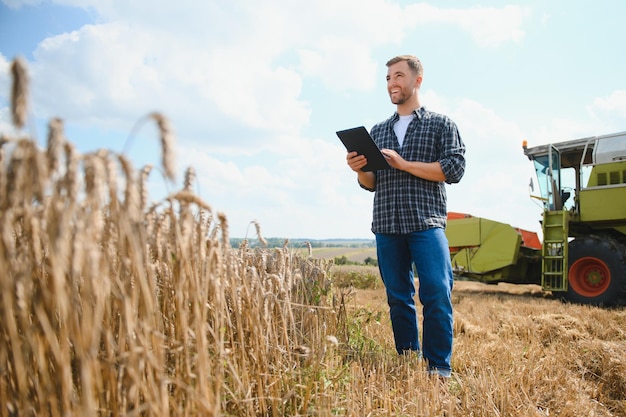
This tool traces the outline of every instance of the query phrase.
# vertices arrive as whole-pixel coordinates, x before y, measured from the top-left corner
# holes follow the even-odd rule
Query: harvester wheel
[[[608,236],[586,236],[573,240],[569,245],[569,257],[568,290],[564,297],[569,301],[577,303],[608,306],[621,303],[626,295],[626,248],[616,240]]]

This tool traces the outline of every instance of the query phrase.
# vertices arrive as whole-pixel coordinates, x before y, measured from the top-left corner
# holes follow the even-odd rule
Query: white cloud
[[[440,8],[423,3],[407,6],[406,25],[415,25],[444,23],[459,27],[469,33],[472,38],[479,46],[488,47],[497,47],[509,42],[519,43],[526,34],[522,28],[525,18],[530,15],[530,9],[512,5],[501,8],[485,7],[475,7],[460,9],[453,8],[449,9]]]
[[[550,119],[548,124],[539,126],[532,131],[532,137],[529,138],[529,146],[534,146],[542,144],[565,141],[610,132],[604,132],[605,127],[590,121],[588,119],[580,120],[576,120],[559,117]]]
[[[606,97],[599,97],[594,99],[592,103],[588,108],[590,112],[598,117],[607,117],[619,119],[623,126],[623,119],[626,119],[626,90],[616,90]]]
[[[499,43],[520,38],[519,29],[524,12],[519,8],[439,9],[423,3],[404,8],[382,0],[300,3],[280,0],[268,3],[251,3],[243,0],[216,4],[199,1],[188,1],[184,4],[161,1],[146,3],[110,1],[79,1],[65,0],[58,3],[92,9],[103,23],[84,26],[76,31],[44,39],[34,53],[33,71],[37,85],[38,114],[45,118],[61,114],[68,118],[102,126],[124,128],[128,124],[123,120],[133,113],[136,119],[147,110],[157,108],[170,116],[180,128],[181,133],[210,131],[219,123],[235,123],[273,134],[295,134],[308,123],[311,110],[300,98],[304,77],[320,79],[331,90],[371,90],[377,83],[377,63],[371,52],[377,46],[396,43],[418,22],[448,22],[469,31],[480,43]],[[402,16],[416,14],[420,19],[403,21]],[[300,64],[287,63],[294,52]]]
[[[532,145],[557,142],[593,136],[613,133],[625,130],[626,112],[626,90],[615,90],[606,96],[593,98],[591,102],[584,107],[589,117],[576,119],[561,117],[555,117],[550,120],[548,124],[539,126],[532,131]]]
[[[32,68],[35,99],[40,105],[40,111],[48,117],[54,112],[75,119],[86,119],[90,122],[108,124],[112,121],[117,123],[139,109],[151,109],[154,104],[162,100],[160,96],[161,85],[155,63],[148,60],[155,43],[148,35],[133,31],[122,22],[98,25],[87,25],[77,31],[48,38],[41,42],[34,52],[35,61],[31,64]],[[170,98],[177,98],[174,94]]]
[[[308,119],[310,111],[305,103],[300,100],[301,79],[295,72],[281,67],[272,67],[268,62],[252,59],[243,65],[241,51],[220,49],[201,51],[180,45],[173,35],[157,37],[125,23],[86,25],[78,31],[49,38],[43,41],[34,52],[35,61],[32,65],[34,84],[33,89],[40,117],[45,118],[60,115],[75,122],[110,128],[129,130],[128,118],[137,119],[148,111],[159,110],[171,118],[183,136],[193,138],[227,126],[236,131],[236,125],[267,132],[294,134]],[[223,141],[223,135],[208,135],[209,140]]]
[[[8,121],[12,119],[11,118],[9,107],[0,107],[0,137],[3,133],[7,134],[11,134],[14,133],[13,130],[13,126]]]
[[[300,64],[300,69],[305,76],[319,78],[330,89],[335,91],[358,90],[372,90],[377,84],[378,63],[374,61],[370,53],[370,48],[362,43],[347,39],[338,39],[330,37],[323,40],[319,45],[320,49],[303,49],[299,50]]]
[[[300,140],[288,157],[273,158],[274,164],[258,160],[247,164],[210,156],[208,148],[181,148],[181,154],[189,155],[186,162],[196,170],[201,197],[210,202],[214,209],[227,214],[231,231],[238,236],[243,235],[250,221],[258,219],[266,236],[322,238],[327,237],[372,237],[369,232],[371,217],[371,194],[360,189],[356,182],[356,176],[345,164],[345,151],[338,142],[331,144],[324,140]],[[297,231],[300,236],[292,236],[293,231]]]
[[[207,69],[208,77],[206,81],[207,92],[219,111],[239,121],[252,128],[265,129],[276,132],[289,132],[294,133],[308,121],[310,111],[305,103],[299,99],[302,86],[301,76],[292,70],[282,67],[273,68],[265,62],[254,61],[242,66],[239,62],[239,51],[226,51],[222,50],[211,57],[211,62],[219,62],[223,63]]]
[[[523,134],[520,128],[513,123],[503,119],[492,109],[487,108],[475,101],[467,99],[461,99],[452,103],[449,114],[458,125],[461,136],[467,146],[466,161],[466,174],[459,184],[448,186],[449,211],[458,211],[507,223],[527,229],[537,230],[537,209],[529,199],[528,179],[532,173],[532,165],[522,151]]]
[[[11,86],[10,64],[6,57],[0,53],[0,91],[6,92],[6,97],[8,102],[9,97],[9,93]],[[0,94],[0,99],[4,98]]]
[[[302,86],[301,77],[291,69],[272,63],[272,55],[253,45],[265,43],[261,34],[256,33],[242,45],[209,40],[206,44],[202,41],[186,42],[190,37],[178,32],[147,31],[145,27],[123,21],[85,26],[78,31],[49,38],[43,41],[34,52],[35,60],[32,65],[38,87],[36,91],[41,117],[49,117],[53,111],[74,119],[107,126],[122,126],[122,121],[135,111],[157,108],[169,115],[182,126],[204,125],[206,130],[213,125],[236,120],[249,128],[262,129],[273,132],[294,132],[307,122],[310,111],[299,98]],[[60,101],[59,97],[71,98]]]

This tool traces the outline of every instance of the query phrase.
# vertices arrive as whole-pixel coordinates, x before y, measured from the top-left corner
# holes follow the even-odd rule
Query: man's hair
[[[388,67],[402,61],[406,61],[410,69],[415,72],[417,76],[423,76],[423,67],[420,60],[416,56],[410,55],[399,55],[389,60],[386,64],[387,68]]]

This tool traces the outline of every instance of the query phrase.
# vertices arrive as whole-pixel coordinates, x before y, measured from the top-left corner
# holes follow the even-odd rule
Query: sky
[[[346,151],[334,132],[361,125],[368,128],[394,114],[385,83],[387,59],[399,54],[415,54],[425,66],[420,101],[427,109],[448,115],[457,125],[466,147],[467,171],[460,183],[447,186],[448,210],[487,218],[538,232],[542,208],[530,197],[529,182],[534,170],[521,149],[524,139],[532,146],[626,130],[626,55],[622,52],[626,39],[623,27],[626,3],[620,0],[579,1],[575,0],[482,1],[332,0],[182,0],[178,1],[74,0],[0,0],[0,134],[29,135],[45,147],[48,121],[56,117],[63,118],[66,136],[83,154],[103,148],[125,153],[137,169],[149,164],[160,167],[160,148],[157,128],[144,117],[155,110],[167,117],[175,135],[176,181],[170,182],[155,168],[149,179],[150,198],[154,203],[183,187],[184,170],[192,166],[196,173],[195,192],[217,212],[226,213],[231,237],[256,237],[251,222],[258,221],[264,237],[324,239],[339,238],[373,239],[371,224],[373,194],[361,189],[345,161]],[[18,56],[26,61],[30,80],[29,122],[22,132],[12,126],[10,115],[10,64]]]

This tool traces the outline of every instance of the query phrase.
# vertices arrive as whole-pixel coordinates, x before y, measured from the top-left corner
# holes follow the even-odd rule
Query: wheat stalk
[[[16,58],[12,63],[11,70],[13,81],[11,92],[11,103],[12,119],[15,126],[21,128],[25,125],[28,107],[28,97],[29,81],[25,63],[22,58]]]
[[[258,221],[254,220],[251,222],[254,224],[257,235],[258,238],[260,243],[265,247],[267,247],[268,243],[267,242],[263,237],[261,233],[261,227]]]
[[[140,201],[139,206],[141,210],[145,209],[147,206],[149,197],[148,192],[147,182],[150,174],[152,170],[152,165],[147,165],[142,168],[140,175],[139,182],[139,191]]]
[[[60,118],[54,118],[49,122],[48,127],[47,152],[48,168],[52,172],[58,171],[59,166],[59,162],[65,140],[63,132],[64,129],[63,122]]]
[[[149,117],[156,121],[160,134],[162,157],[162,164],[167,178],[173,181],[175,178],[175,172],[174,141],[174,136],[168,119],[160,113],[154,112],[149,115]]]

